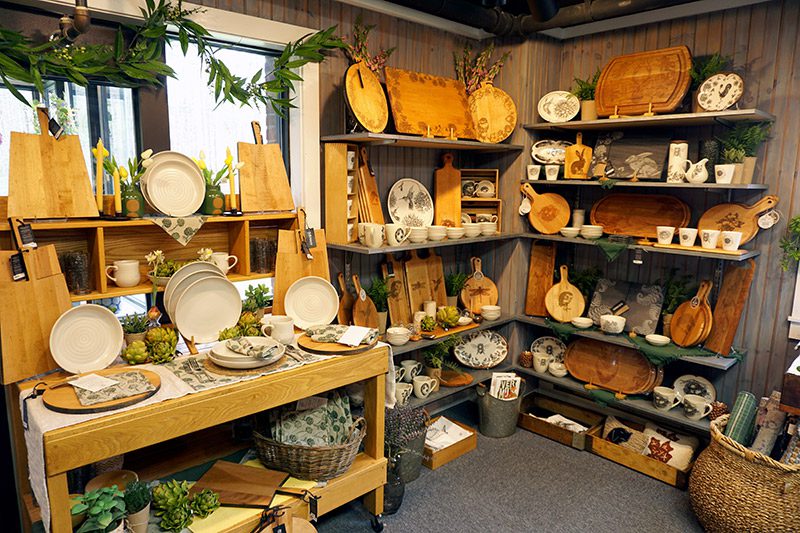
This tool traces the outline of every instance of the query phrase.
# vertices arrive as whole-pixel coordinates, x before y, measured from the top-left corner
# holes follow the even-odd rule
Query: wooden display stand
[[[353,144],[337,143],[328,143],[324,145],[325,169],[325,227],[327,240],[331,243],[345,244],[358,241],[357,229],[359,204],[358,189],[358,179],[359,147]],[[348,152],[353,152],[353,168],[348,170]],[[352,178],[352,192],[348,192],[348,181]],[[352,223],[352,229],[348,234],[348,227]]]
[[[502,206],[503,202],[500,196],[500,182],[498,169],[461,169],[461,173],[462,185],[464,181],[472,181],[477,182],[485,180],[491,181],[494,185],[495,189],[495,195],[489,198],[471,197],[462,197],[461,202],[461,207],[462,213],[466,213],[476,222],[476,215],[496,215],[498,223],[498,232],[502,230]]]

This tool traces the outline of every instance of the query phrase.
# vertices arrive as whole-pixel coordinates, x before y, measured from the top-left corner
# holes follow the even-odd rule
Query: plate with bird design
[[[388,209],[391,220],[395,223],[415,227],[422,227],[432,225],[434,217],[434,206],[432,198],[429,192],[421,182],[411,178],[400,178],[391,188],[388,195]]]

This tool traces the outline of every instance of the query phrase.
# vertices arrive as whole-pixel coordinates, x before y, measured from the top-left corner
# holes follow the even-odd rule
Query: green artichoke
[[[208,516],[220,506],[219,495],[210,489],[205,489],[199,493],[195,494],[191,501],[190,505],[193,515],[201,518],[205,518]]]
[[[221,341],[242,336],[242,331],[238,326],[234,326],[229,328],[226,328],[220,331],[218,339]]]
[[[459,313],[456,307],[451,306],[447,306],[438,310],[436,314],[437,321],[444,327],[447,328],[457,325],[460,317]]]
[[[158,327],[148,330],[145,336],[145,343],[149,351],[152,362],[156,364],[160,364],[168,362],[174,358],[177,341],[177,335],[174,329],[165,327]]]
[[[168,482],[161,483],[152,489],[152,502],[156,510],[156,515],[160,517],[175,507],[185,507],[189,512],[189,487],[186,481],[169,480]]]
[[[149,357],[149,351],[144,341],[137,340],[129,344],[125,349],[122,355],[122,359],[126,361],[127,363],[132,365],[146,363]]]
[[[192,523],[192,517],[191,510],[188,503],[184,503],[165,511],[161,517],[160,528],[167,531],[180,532]]]
[[[422,331],[430,332],[435,330],[436,325],[436,321],[433,317],[427,316],[421,320],[420,327]]]
[[[238,324],[242,329],[253,326],[258,327],[259,321],[255,314],[249,311],[244,311],[240,316]]]

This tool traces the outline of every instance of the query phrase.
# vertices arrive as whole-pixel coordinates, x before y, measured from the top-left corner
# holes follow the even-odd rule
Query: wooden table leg
[[[364,414],[367,424],[367,434],[364,440],[365,453],[374,458],[384,457],[384,420],[385,396],[385,374],[368,379],[365,387],[364,404]],[[369,492],[364,497],[364,504],[372,515],[380,515],[383,511],[383,485]]]
[[[52,533],[72,533],[69,496],[68,492],[67,473],[62,473],[46,478],[51,515],[51,529]]]

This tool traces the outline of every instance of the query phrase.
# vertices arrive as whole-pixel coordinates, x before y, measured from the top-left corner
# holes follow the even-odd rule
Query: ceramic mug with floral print
[[[683,399],[683,407],[685,416],[691,420],[696,421],[701,419],[710,414],[712,407],[711,403],[707,401],[704,397],[696,395],[686,395]]]

